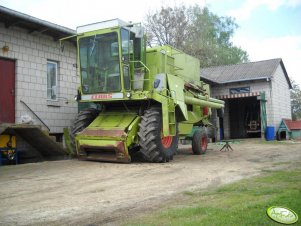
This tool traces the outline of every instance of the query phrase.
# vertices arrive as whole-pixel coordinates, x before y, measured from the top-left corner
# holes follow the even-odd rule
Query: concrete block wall
[[[34,124],[43,125],[28,109],[25,105],[20,102],[22,99],[50,128],[50,133],[62,133],[64,127],[70,126],[72,121],[77,113],[77,103],[73,101],[65,103],[67,99],[72,101],[77,92],[77,88],[79,83],[79,76],[77,76],[76,61],[76,47],[72,44],[66,41],[63,53],[60,50],[59,41],[56,41],[51,37],[34,32],[30,34],[25,30],[15,27],[5,28],[4,24],[0,23],[0,47],[7,45],[10,50],[6,53],[0,50],[0,57],[15,60],[16,64],[15,93],[15,97],[16,123],[21,123],[21,115],[28,115],[33,118]],[[58,101],[47,100],[47,60],[58,62]]]
[[[272,86],[272,99],[273,111],[274,109],[272,116],[272,124],[275,128],[275,133],[278,129],[282,119],[285,118],[290,119],[292,118],[291,109],[290,89],[282,68],[280,64],[274,73],[271,84]]]

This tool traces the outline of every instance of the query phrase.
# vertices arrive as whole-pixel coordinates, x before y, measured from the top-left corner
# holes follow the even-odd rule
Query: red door
[[[0,123],[14,123],[15,121],[15,61],[4,59],[0,59]]]

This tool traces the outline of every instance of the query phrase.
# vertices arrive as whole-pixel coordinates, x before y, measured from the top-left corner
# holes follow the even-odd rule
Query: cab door
[[[132,44],[130,40],[130,31],[124,28],[122,28],[121,31],[121,46],[122,58],[122,62],[123,80],[124,90],[129,90],[131,89],[131,85],[130,66],[130,53],[133,52],[133,48]]]

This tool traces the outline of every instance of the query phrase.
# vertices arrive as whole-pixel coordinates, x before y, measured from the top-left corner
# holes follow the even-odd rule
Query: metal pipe
[[[205,96],[200,94],[196,94],[193,92],[189,90],[187,91],[190,93],[198,99],[202,99],[203,100],[217,103],[222,104],[224,105],[224,101],[218,99],[207,97],[209,96]]]
[[[223,108],[224,106],[224,104],[220,103],[212,102],[200,99],[195,98],[193,97],[185,96],[185,100],[184,98],[186,104],[189,104],[203,106],[203,107],[207,106],[211,108],[217,108],[215,109]]]
[[[22,100],[19,101],[22,103],[34,114],[45,127],[50,131],[50,129],[47,125],[34,111]]]
[[[224,104],[224,101],[218,99],[212,98],[208,98],[204,96],[198,96],[197,99],[201,99],[206,101],[213,102],[221,104]]]

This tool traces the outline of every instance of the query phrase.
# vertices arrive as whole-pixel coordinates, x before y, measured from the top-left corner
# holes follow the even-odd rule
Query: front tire
[[[97,109],[92,108],[88,108],[84,110],[80,112],[79,112],[71,128],[70,139],[71,145],[73,149],[73,154],[76,155],[77,155],[75,142],[75,135],[80,132],[84,130],[85,128],[91,124],[94,119],[98,116],[99,112]]]
[[[175,136],[169,136],[163,137],[162,128],[162,113],[160,107],[151,107],[150,109],[146,110],[141,118],[141,122],[139,125],[139,130],[138,134],[139,138],[140,151],[146,161],[151,162],[167,162],[170,160],[172,160],[177,148],[178,142],[178,130]]]

